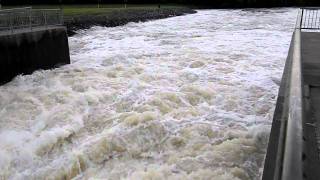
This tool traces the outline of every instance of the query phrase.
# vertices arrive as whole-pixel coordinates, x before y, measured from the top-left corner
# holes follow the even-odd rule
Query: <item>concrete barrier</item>
[[[303,8],[299,13],[297,20],[296,27],[292,40],[280,88],[275,111],[265,162],[263,176],[262,180],[320,180],[320,119],[320,53],[320,34],[319,32],[320,28],[319,24],[320,17],[316,15],[320,10],[319,8]]]
[[[303,86],[301,60],[301,33],[299,29],[294,32],[294,40],[292,65],[290,81],[290,85],[288,101],[288,116],[287,125],[283,161],[282,180],[299,180],[303,179],[303,128],[302,130],[303,124]]]
[[[275,111],[269,141],[265,162],[262,180],[299,180],[303,179],[303,133],[302,129],[303,123],[303,99],[301,57],[301,34],[300,30],[296,30],[293,35],[281,83],[280,87]]]
[[[288,96],[289,96],[290,83],[290,79],[292,71],[292,65],[294,45],[294,34],[291,39],[291,43],[283,74],[279,90],[278,95],[276,106],[274,113],[273,121],[272,125],[266,157],[264,166],[264,170],[262,180],[279,180],[281,179],[283,155],[286,133],[286,128],[288,116],[289,102]]]
[[[22,74],[29,74],[36,70],[41,69],[50,69],[62,65],[70,63],[68,40],[66,31],[66,27],[52,27],[48,28],[40,28],[36,29],[31,32],[25,32],[21,31],[13,34],[4,34],[0,35],[0,85],[8,82],[17,75]]]

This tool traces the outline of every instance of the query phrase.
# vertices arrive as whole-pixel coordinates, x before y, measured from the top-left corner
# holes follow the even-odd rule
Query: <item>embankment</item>
[[[176,8],[167,8],[133,9],[121,9],[109,11],[105,13],[81,15],[69,15],[65,17],[65,24],[68,30],[68,35],[71,36],[75,34],[77,30],[82,29],[87,29],[93,26],[100,26],[113,27],[117,26],[124,25],[130,22],[144,22],[150,20],[159,19],[176,16],[180,16],[182,15],[196,13],[196,11],[189,8],[181,7]]]

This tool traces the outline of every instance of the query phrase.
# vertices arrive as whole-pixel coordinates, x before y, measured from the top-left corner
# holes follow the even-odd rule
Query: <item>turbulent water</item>
[[[131,23],[124,26],[111,28],[96,27],[83,31],[69,39],[72,64],[54,70],[38,71],[30,75],[17,77],[14,81],[0,87],[0,179],[126,179],[130,180],[201,179],[234,180],[259,179],[262,172],[272,117],[279,85],[297,13],[296,9],[252,10],[208,10],[189,15],[142,23]]]

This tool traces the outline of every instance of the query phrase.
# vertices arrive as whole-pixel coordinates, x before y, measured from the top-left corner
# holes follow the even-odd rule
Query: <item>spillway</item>
[[[201,10],[194,14],[141,23],[132,23],[114,28],[96,27],[81,31],[69,39],[70,51],[72,64],[52,70],[37,71],[30,75],[20,76],[0,88],[0,179],[87,179],[91,178],[112,179],[212,179],[260,179],[262,172],[277,95],[296,17],[297,9],[250,9],[246,10]]]

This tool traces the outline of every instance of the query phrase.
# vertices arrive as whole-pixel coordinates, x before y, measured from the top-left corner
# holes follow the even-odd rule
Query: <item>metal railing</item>
[[[301,11],[300,9],[299,14],[297,24],[297,28],[298,28],[302,30],[320,30],[320,8],[301,8]]]
[[[26,29],[31,31],[35,28],[41,27],[46,28],[47,28],[51,26],[58,26],[63,25],[63,15],[62,10],[58,9],[33,9],[30,7],[27,7],[23,8],[19,8],[0,10],[0,32],[6,32],[13,33],[17,31],[18,30]]]

